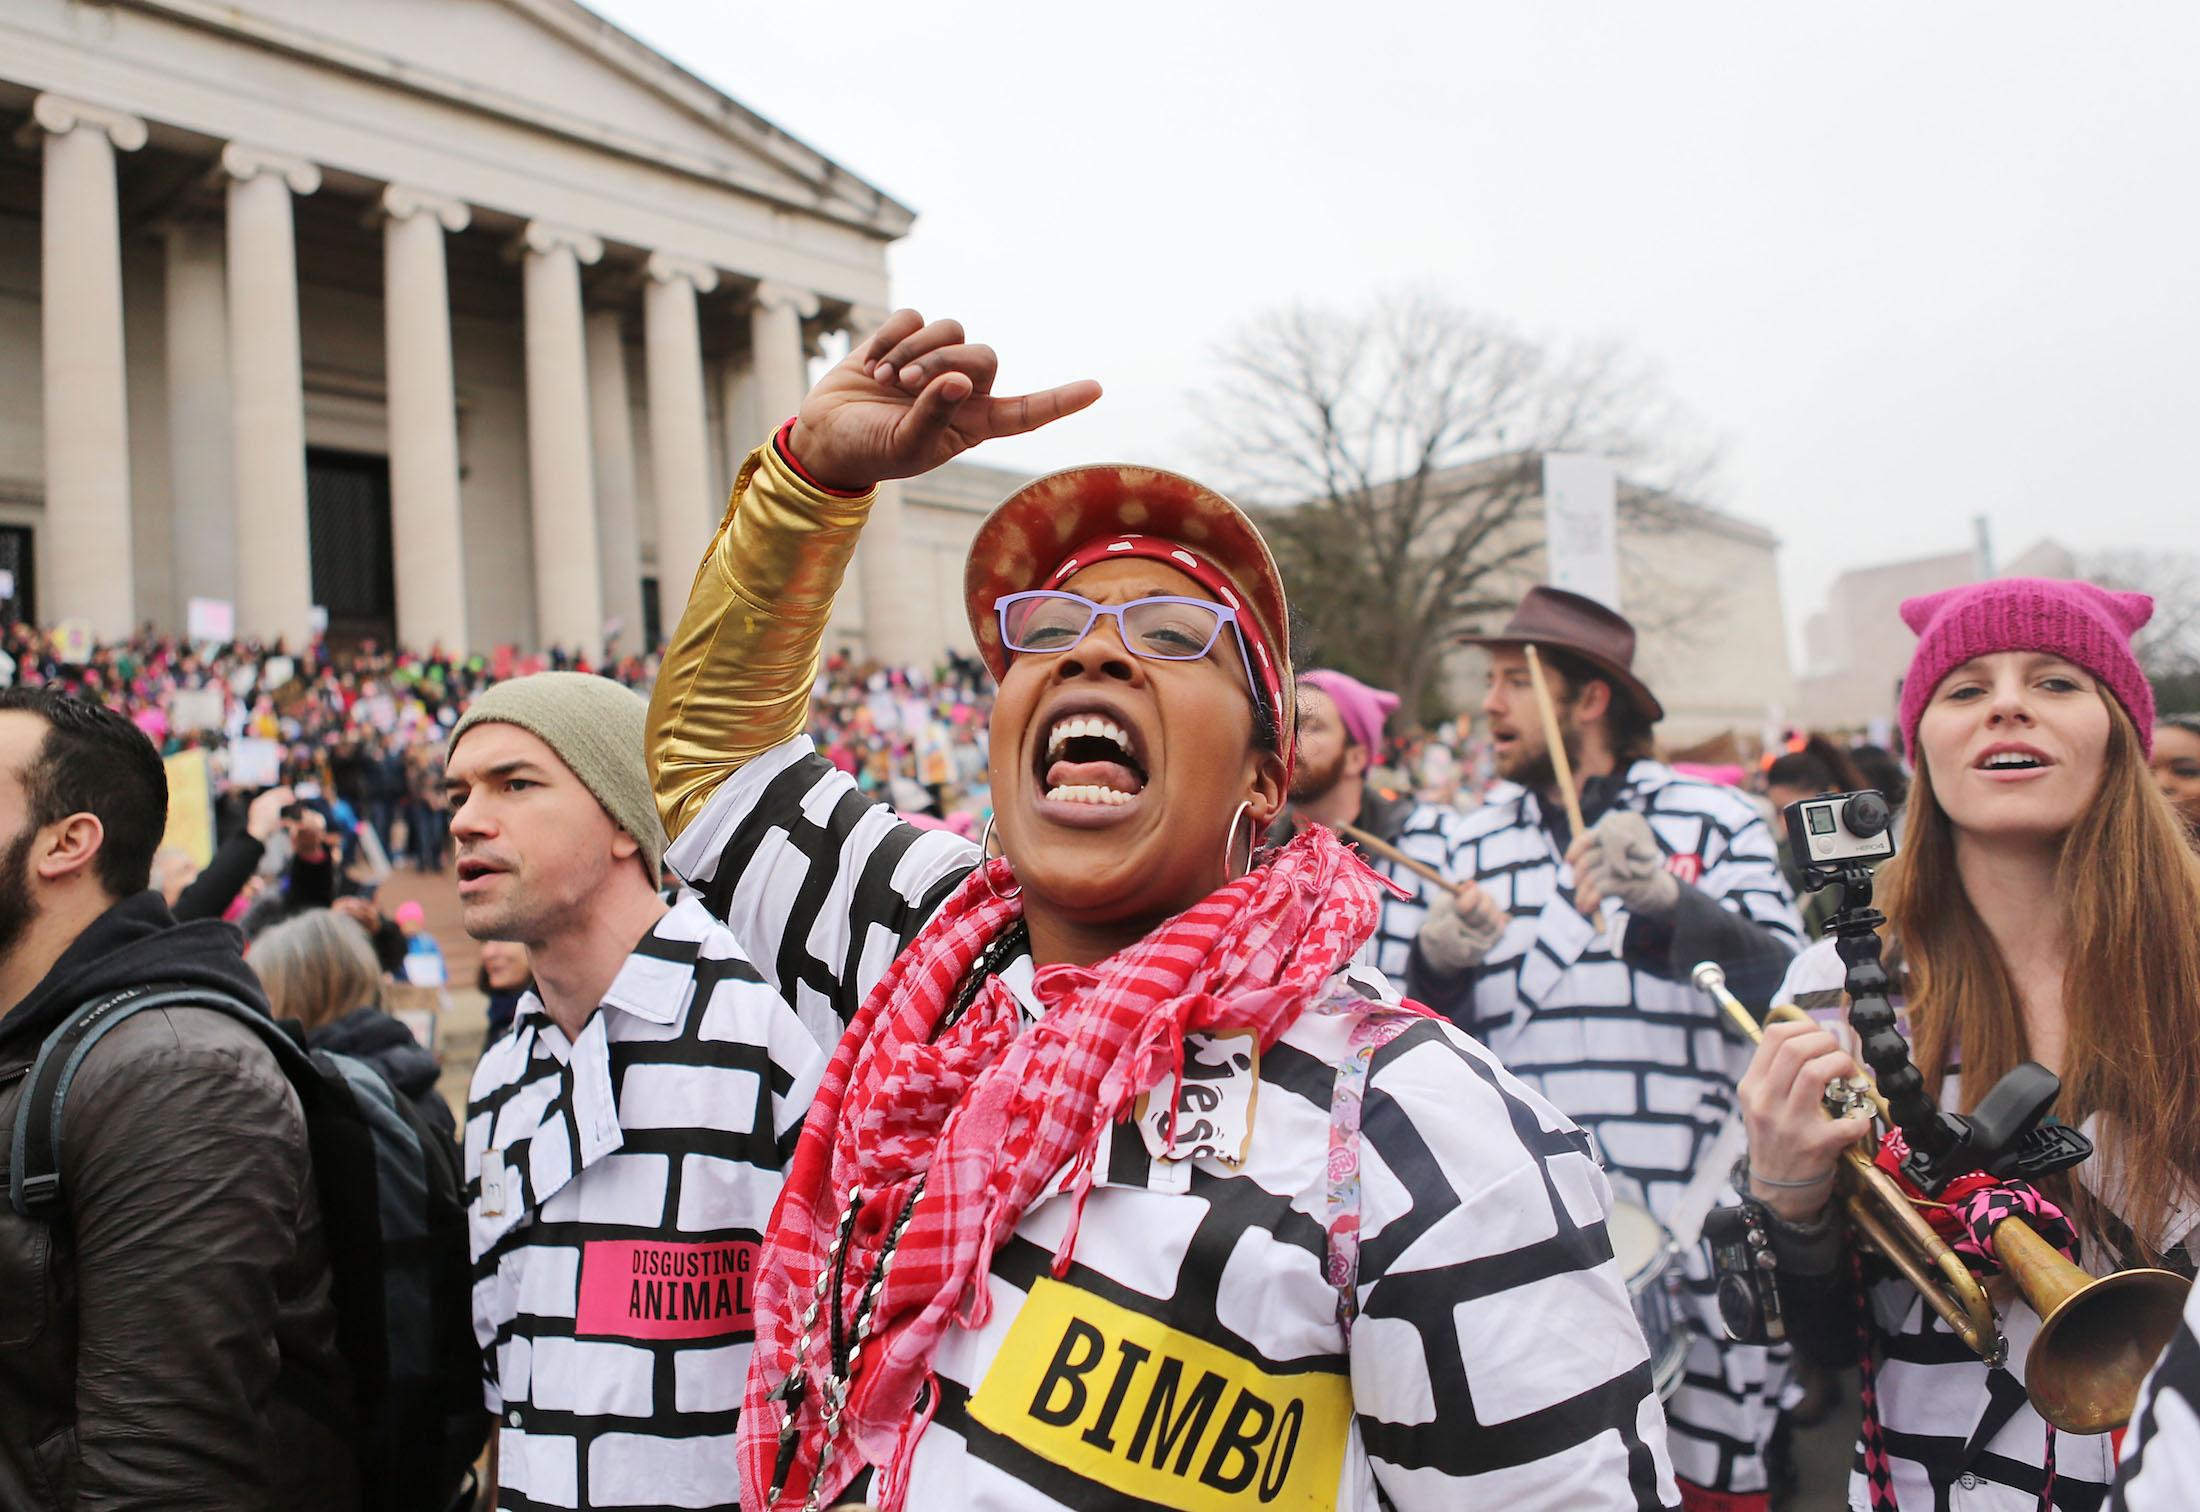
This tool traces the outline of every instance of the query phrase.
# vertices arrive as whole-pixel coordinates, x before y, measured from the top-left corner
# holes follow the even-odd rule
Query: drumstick
[[[1566,751],[1556,710],[1539,657],[1538,649],[1532,642],[1524,644],[1523,650],[1542,724],[1553,769],[1573,836],[1577,839],[1586,831],[1569,757]],[[1590,916],[1597,926],[1596,937],[1602,938],[1601,914]]]
[[[1339,823],[1330,827],[1337,833],[1376,855],[1395,863],[1455,896],[1458,888],[1439,871],[1376,837],[1351,825]],[[1301,812],[1292,815],[1295,829],[1304,830],[1313,822]]]
[[[1458,888],[1438,870],[1410,856],[1399,849],[1366,832],[1348,824],[1339,824],[1332,827],[1341,835],[1367,850],[1404,868],[1456,897]]]

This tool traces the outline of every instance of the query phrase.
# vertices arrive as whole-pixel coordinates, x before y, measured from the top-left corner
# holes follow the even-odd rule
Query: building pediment
[[[358,76],[645,161],[891,237],[904,234],[915,213],[574,0],[250,0],[244,4],[199,0],[125,0],[131,7]]]

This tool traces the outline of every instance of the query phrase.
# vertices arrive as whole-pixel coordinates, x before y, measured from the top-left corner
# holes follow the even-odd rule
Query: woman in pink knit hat
[[[1972,585],[1904,603],[1903,618],[1921,637],[1901,694],[1901,728],[1917,770],[1902,853],[1881,872],[1887,951],[1915,1060],[1942,1107],[1965,1113],[2019,1061],[2039,1061],[2062,1079],[2056,1115],[2093,1137],[2094,1156],[2038,1186],[2063,1217],[2080,1263],[2097,1274],[2147,1264],[2192,1274],[2200,1216],[2200,866],[2148,771],[2155,703],[2129,643],[2153,612],[2150,598],[2072,582],[2018,579]],[[2022,1299],[1995,1288],[2009,1358],[1993,1367],[1969,1352],[1905,1282],[1882,1278],[1864,1294],[1875,1399],[1849,1492],[1851,1507],[2097,1508],[2116,1464],[2112,1435],[2055,1434],[2028,1404],[2022,1381],[2040,1321]],[[1836,1162],[1867,1121],[1829,1119],[1819,1105],[1829,1080],[1855,1069],[1831,1031],[1809,1024],[1772,1025],[1739,1089],[1749,1132],[1748,1188],[1764,1206],[1797,1350],[1856,1356],[1857,1292],[1831,1200]],[[1843,966],[1828,939],[1795,960],[1779,998],[1835,1018],[1846,1007]]]

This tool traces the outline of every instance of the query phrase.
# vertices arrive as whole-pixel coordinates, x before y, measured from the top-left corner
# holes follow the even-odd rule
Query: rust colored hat
[[[1069,469],[1037,478],[1011,494],[979,525],[964,570],[965,608],[982,659],[998,681],[1008,664],[994,607],[1001,596],[1063,582],[1092,561],[1135,540],[1134,554],[1168,560],[1149,547],[1157,542],[1184,549],[1177,564],[1239,612],[1248,629],[1248,649],[1268,687],[1259,691],[1277,712],[1282,749],[1288,761],[1295,744],[1295,713],[1285,590],[1272,556],[1253,521],[1220,493],[1175,472],[1131,464],[1102,464]]]
[[[1663,719],[1664,709],[1653,693],[1632,671],[1637,639],[1633,626],[1617,612],[1586,596],[1544,585],[1530,589],[1507,624],[1497,634],[1462,637],[1463,643],[1496,648],[1534,643],[1540,650],[1560,650],[1591,664],[1631,699],[1653,724]]]

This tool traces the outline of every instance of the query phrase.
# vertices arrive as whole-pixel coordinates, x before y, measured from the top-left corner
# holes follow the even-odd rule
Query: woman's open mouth
[[[1074,823],[1093,823],[1132,806],[1145,789],[1148,775],[1137,738],[1125,724],[1103,712],[1084,710],[1055,715],[1038,752],[1034,766],[1039,795],[1050,816]]]
[[[1974,762],[1974,770],[1986,779],[1998,783],[2013,783],[2036,779],[2045,775],[2055,767],[2055,761],[2036,747],[2018,742],[2001,742],[1988,747]]]

